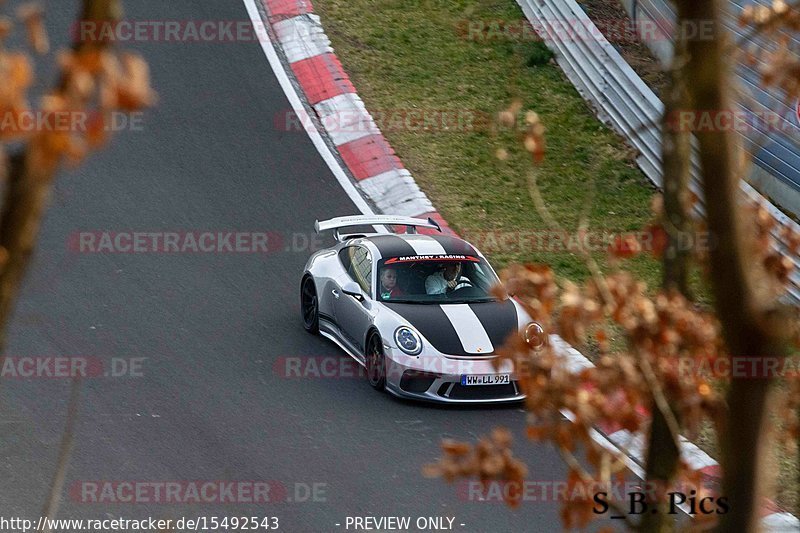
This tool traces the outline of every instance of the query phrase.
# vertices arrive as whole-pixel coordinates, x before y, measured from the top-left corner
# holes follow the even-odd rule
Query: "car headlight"
[[[526,343],[532,348],[536,350],[540,349],[546,344],[546,335],[542,326],[535,322],[531,322],[526,327],[523,334]]]
[[[397,346],[405,353],[409,355],[418,355],[422,350],[422,342],[418,334],[410,328],[405,326],[401,326],[395,331],[394,336]]]

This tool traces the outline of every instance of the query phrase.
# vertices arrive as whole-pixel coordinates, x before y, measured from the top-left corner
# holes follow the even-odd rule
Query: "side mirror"
[[[362,290],[356,282],[352,281],[348,281],[343,284],[342,288],[342,292],[346,295],[352,296],[353,297],[360,301],[364,301],[364,295]]]

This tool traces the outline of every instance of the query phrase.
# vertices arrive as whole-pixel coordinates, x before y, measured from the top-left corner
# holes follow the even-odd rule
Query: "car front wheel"
[[[366,369],[370,385],[377,390],[384,390],[386,382],[386,372],[385,359],[383,351],[383,344],[379,334],[373,333],[368,339],[366,353]]]

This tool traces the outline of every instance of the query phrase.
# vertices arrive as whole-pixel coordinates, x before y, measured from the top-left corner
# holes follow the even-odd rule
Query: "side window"
[[[351,259],[352,247],[345,247],[339,251],[339,258],[345,270],[352,276],[351,269],[351,263],[352,263]]]
[[[362,246],[349,246],[340,251],[339,256],[342,263],[351,278],[358,283],[367,294],[371,294],[371,285],[372,261],[368,250]]]
[[[370,255],[367,249],[361,246],[355,247],[352,256],[352,269],[354,274],[353,277],[367,294],[371,294],[371,283],[372,263]]]

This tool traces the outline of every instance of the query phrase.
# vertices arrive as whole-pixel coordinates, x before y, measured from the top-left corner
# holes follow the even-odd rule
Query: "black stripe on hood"
[[[456,356],[481,357],[491,354],[486,353],[476,354],[467,353],[464,349],[460,339],[447,316],[438,304],[417,304],[382,302],[386,306],[404,318],[415,328],[441,353]],[[469,306],[481,322],[489,337],[495,350],[503,344],[510,333],[516,330],[517,324],[516,311],[513,304],[510,300],[499,302],[474,303]]]
[[[438,304],[415,304],[383,302],[389,308],[403,317],[415,328],[439,351],[445,354],[463,356],[472,355],[465,352],[459,337],[447,316]]]
[[[495,351],[504,344],[510,335],[517,331],[518,322],[516,309],[513,303],[509,298],[503,301],[468,304],[470,309],[474,312],[485,329]]]

